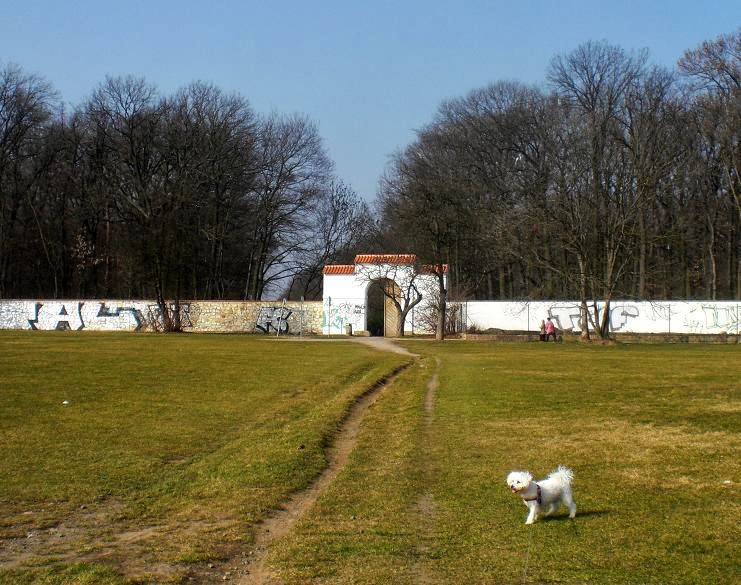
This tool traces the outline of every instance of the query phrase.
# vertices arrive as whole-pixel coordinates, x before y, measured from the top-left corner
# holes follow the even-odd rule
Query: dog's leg
[[[569,518],[574,518],[576,514],[576,506],[573,500],[570,490],[565,490],[563,494],[562,500],[564,504],[569,510]]]
[[[536,521],[537,517],[538,505],[534,503],[527,503],[528,507],[529,507],[530,511],[525,523],[528,524],[532,524]]]

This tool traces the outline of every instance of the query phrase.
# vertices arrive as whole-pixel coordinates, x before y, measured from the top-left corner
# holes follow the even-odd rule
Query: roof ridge
[[[354,260],[355,264],[414,264],[417,260],[416,254],[404,254],[398,253],[396,254],[360,254],[356,255]]]

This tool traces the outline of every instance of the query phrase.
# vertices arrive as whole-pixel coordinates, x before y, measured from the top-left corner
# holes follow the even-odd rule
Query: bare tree
[[[236,95],[227,95],[212,85],[196,82],[179,91],[169,102],[164,144],[168,170],[167,179],[172,199],[179,202],[178,221],[180,253],[178,259],[179,271],[187,282],[191,297],[224,298],[237,279],[230,264],[245,251],[235,234],[240,226],[248,222],[252,210],[251,191],[254,186],[255,167],[254,146],[256,130],[254,116],[246,99]]]
[[[734,227],[736,231],[741,230],[741,147],[739,139],[739,129],[741,125],[741,28],[733,33],[721,35],[713,40],[704,42],[697,48],[686,51],[678,63],[679,69],[691,82],[696,94],[695,109],[699,117],[696,131],[710,148],[705,151],[716,159],[717,164],[706,170],[718,176],[710,180],[720,192],[728,193],[735,206],[738,219]],[[737,237],[737,243],[734,250],[736,258],[735,264],[736,298],[741,298],[741,237]],[[709,223],[712,236],[714,231]],[[714,270],[715,264],[710,263]]]
[[[18,244],[23,241],[23,231],[19,232],[27,196],[38,180],[37,156],[42,149],[46,124],[50,120],[56,95],[49,84],[38,76],[26,73],[17,65],[5,65],[0,70],[0,299],[7,296],[10,286],[10,272]]]
[[[177,215],[180,205],[168,189],[168,169],[165,151],[165,124],[168,106],[159,96],[155,88],[143,79],[129,76],[122,78],[108,78],[93,94],[87,105],[87,114],[109,155],[103,170],[112,194],[112,201],[118,216],[128,225],[142,265],[157,302],[163,328],[167,331],[181,330],[180,315],[181,282],[176,268],[178,239],[177,228]],[[169,299],[167,283],[174,273],[177,280],[173,300]]]
[[[686,51],[677,64],[681,72],[695,79],[698,88],[706,89],[712,93],[719,92],[730,97],[734,95],[738,96],[738,92],[741,88],[741,28],[732,33],[719,35],[716,39],[701,43],[699,47]]]
[[[257,170],[252,220],[248,237],[248,269],[244,291],[244,299],[260,299],[268,285],[278,282],[296,272],[297,267],[291,262],[302,245],[307,221],[307,213],[313,206],[329,180],[332,164],[325,151],[315,125],[304,117],[298,116],[285,117],[274,114],[260,121],[256,146],[256,160]]]
[[[604,305],[597,330],[602,338],[609,335],[609,306],[618,281],[630,258],[630,248],[634,241],[637,213],[646,203],[632,188],[632,181],[620,141],[624,131],[621,123],[629,90],[644,74],[647,57],[645,51],[631,55],[620,48],[603,43],[587,42],[568,54],[554,57],[547,77],[562,98],[572,105],[571,122],[580,126],[580,132],[585,141],[586,152],[577,152],[579,157],[586,155],[586,173],[572,191],[578,203],[569,228],[581,234],[579,246],[575,249],[579,266],[580,292],[582,311],[582,337],[589,336],[585,318],[588,300],[600,295]]]
[[[365,242],[373,228],[373,223],[369,206],[350,187],[339,180],[334,180],[322,191],[310,211],[302,246],[296,251],[295,262],[297,270],[284,296],[288,298],[301,297],[305,299],[320,299],[322,271],[325,264],[350,262],[356,254],[369,251],[358,248],[361,242]]]
[[[384,179],[382,189],[382,209],[386,223],[403,233],[401,240],[425,262],[440,269],[434,272],[438,277],[438,295],[436,339],[444,339],[447,296],[446,280],[442,269],[455,246],[455,227],[460,224],[458,220],[463,208],[458,203],[453,183],[447,180],[451,166],[443,162],[444,150],[432,144],[437,140],[434,132],[427,132],[404,152],[397,155],[391,170]]]

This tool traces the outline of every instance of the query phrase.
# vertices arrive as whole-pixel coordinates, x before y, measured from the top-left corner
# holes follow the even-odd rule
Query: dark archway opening
[[[399,289],[397,284],[389,279],[379,279],[370,283],[367,290],[367,300],[366,304],[367,318],[367,330],[371,336],[392,336],[396,334],[398,327],[398,311],[392,300],[384,292],[385,289],[389,294],[394,294],[398,299]]]
[[[369,286],[367,292],[367,330],[371,336],[384,336],[384,304],[385,298],[379,281],[374,281]]]

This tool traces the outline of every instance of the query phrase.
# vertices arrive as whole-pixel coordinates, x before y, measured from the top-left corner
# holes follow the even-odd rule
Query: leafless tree
[[[95,90],[86,107],[86,113],[109,157],[102,169],[111,191],[111,200],[118,216],[129,226],[132,242],[140,254],[139,261],[152,288],[159,310],[164,331],[177,331],[181,330],[179,301],[182,297],[182,283],[177,266],[178,253],[177,214],[182,205],[169,191],[165,130],[170,105],[158,95],[156,88],[141,78],[130,76],[108,79]],[[167,284],[173,274],[177,280],[172,301],[167,294]]]
[[[309,214],[307,226],[301,247],[295,253],[295,263],[298,268],[285,294],[287,298],[301,297],[305,299],[316,299],[321,297],[321,281],[322,271],[325,264],[350,262],[353,257],[359,253],[367,253],[368,250],[360,248],[362,242],[366,242],[374,226],[370,207],[347,185],[340,180],[334,180],[321,191]]]
[[[735,232],[741,231],[741,141],[738,136],[741,125],[741,28],[732,33],[721,35],[713,40],[704,42],[697,48],[686,51],[678,63],[680,71],[690,80],[695,91],[695,111],[698,116],[696,131],[710,148],[704,152],[716,158],[715,171],[707,169],[711,173],[718,176],[710,181],[716,185],[718,190],[729,195],[735,206],[738,221],[734,225]],[[736,259],[736,297],[741,299],[741,237],[737,237],[734,252]],[[715,232],[709,223],[711,236]],[[714,261],[710,263],[714,271],[715,266]]]
[[[419,140],[408,147],[406,151],[396,156],[392,167],[383,180],[381,206],[385,224],[393,226],[403,234],[399,241],[416,253],[422,262],[434,267],[438,282],[438,324],[436,328],[436,338],[443,339],[445,332],[445,321],[447,297],[446,279],[442,268],[457,248],[456,228],[463,227],[462,215],[466,214],[466,209],[456,197],[460,192],[452,178],[450,161],[443,160],[453,152],[438,141],[438,135],[434,130],[421,133]],[[462,229],[457,233],[464,234]]]
[[[286,117],[274,114],[259,121],[256,148],[256,165],[257,169],[252,221],[246,236],[249,244],[247,274],[244,292],[244,299],[260,299],[267,286],[283,279],[296,271],[296,266],[291,262],[302,245],[307,223],[307,211],[312,209],[331,176],[332,164],[325,151],[316,126],[305,117],[295,115]]]
[[[623,122],[627,96],[630,90],[645,73],[647,54],[642,52],[632,54],[606,43],[587,42],[569,53],[555,57],[552,61],[548,77],[561,98],[571,105],[571,123],[579,125],[586,149],[576,156],[586,156],[587,165],[579,183],[574,185],[575,207],[570,228],[580,234],[581,245],[574,250],[578,260],[582,314],[582,336],[588,336],[586,322],[588,301],[599,293],[604,304],[598,331],[603,338],[609,334],[609,306],[617,284],[630,259],[630,248],[634,243],[637,214],[647,204],[632,187],[632,182],[624,153],[619,140],[624,134]]]
[[[196,82],[179,91],[169,102],[165,134],[168,186],[173,200],[180,202],[178,227],[181,231],[180,271],[189,282],[190,297],[223,298],[235,277],[228,263],[235,257],[229,251],[243,253],[243,248],[234,233],[249,221],[253,203],[251,195],[256,171],[254,147],[256,129],[254,116],[247,101],[239,95],[227,95],[212,85]]]
[[[12,259],[16,255],[16,247],[23,241],[24,201],[39,179],[38,156],[43,149],[46,126],[51,117],[56,95],[49,84],[39,76],[26,73],[17,65],[8,64],[0,67],[0,298],[5,298],[8,293]]]

